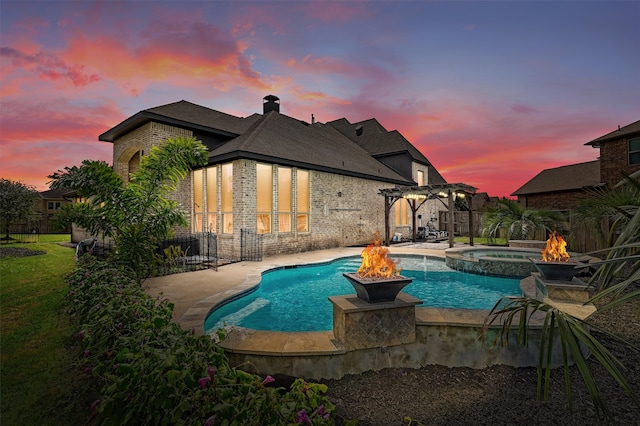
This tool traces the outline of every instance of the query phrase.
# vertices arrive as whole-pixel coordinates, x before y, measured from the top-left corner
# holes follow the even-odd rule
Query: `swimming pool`
[[[319,264],[301,265],[274,269],[264,273],[258,287],[252,292],[216,308],[205,320],[205,332],[211,333],[224,325],[232,325],[259,330],[286,331],[294,332],[305,331],[323,331],[332,329],[332,306],[327,297],[355,293],[354,289],[342,275],[343,272],[354,272],[360,265],[361,257],[353,256]],[[401,274],[415,280],[402,290],[424,301],[422,307],[469,309],[491,309],[502,296],[520,295],[519,278],[490,277],[464,273],[450,268],[440,259],[423,256],[406,256],[391,256],[400,261]]]

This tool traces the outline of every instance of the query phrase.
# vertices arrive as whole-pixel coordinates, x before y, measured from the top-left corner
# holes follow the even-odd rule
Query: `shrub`
[[[92,405],[101,424],[263,425],[297,423],[318,425],[335,423],[331,416],[335,408],[324,395],[327,386],[297,379],[288,390],[268,386],[271,377],[263,378],[231,367],[221,348],[208,336],[198,336],[183,330],[171,320],[173,305],[166,300],[154,299],[144,293],[134,274],[122,268],[84,256],[75,271],[67,277],[70,288],[68,299],[71,314],[81,325],[76,337],[81,340],[83,351],[80,362],[85,371],[98,381],[102,397]]]

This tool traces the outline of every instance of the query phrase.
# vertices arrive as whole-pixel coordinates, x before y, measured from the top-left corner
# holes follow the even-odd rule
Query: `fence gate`
[[[262,251],[263,235],[258,234],[254,231],[246,229],[241,229],[241,261],[262,261]]]

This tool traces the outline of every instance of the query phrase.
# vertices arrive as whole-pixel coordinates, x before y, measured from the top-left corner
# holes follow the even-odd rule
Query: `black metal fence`
[[[217,245],[217,235],[211,232],[203,232],[178,236],[161,242],[155,251],[154,258],[149,260],[153,276],[158,276],[205,269],[217,269],[219,263]],[[77,257],[88,253],[102,259],[106,259],[113,250],[112,240],[106,239],[88,239],[80,242],[76,251]]]
[[[262,261],[263,234],[257,234],[255,231],[246,229],[241,229],[241,261]]]
[[[46,234],[68,234],[68,231],[61,231],[57,228],[51,228],[47,226],[43,227],[37,226],[19,225],[21,226],[12,226],[9,230],[3,229],[0,235],[0,244],[23,243],[35,243],[40,242],[41,235]]]

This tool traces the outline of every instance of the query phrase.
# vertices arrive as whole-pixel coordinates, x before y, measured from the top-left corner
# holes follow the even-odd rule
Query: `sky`
[[[0,1],[0,176],[47,191],[47,176],[66,166],[78,165],[85,159],[112,161],[112,144],[97,141],[100,134],[141,110],[183,100],[242,117],[262,112],[262,98],[270,93],[280,98],[280,113],[302,120],[326,122],[343,117],[353,123],[375,117],[387,130],[397,130],[415,145],[449,183],[463,182],[493,196],[508,196],[544,169],[595,160],[600,152],[583,144],[640,118],[640,0],[616,1],[345,1]]]

